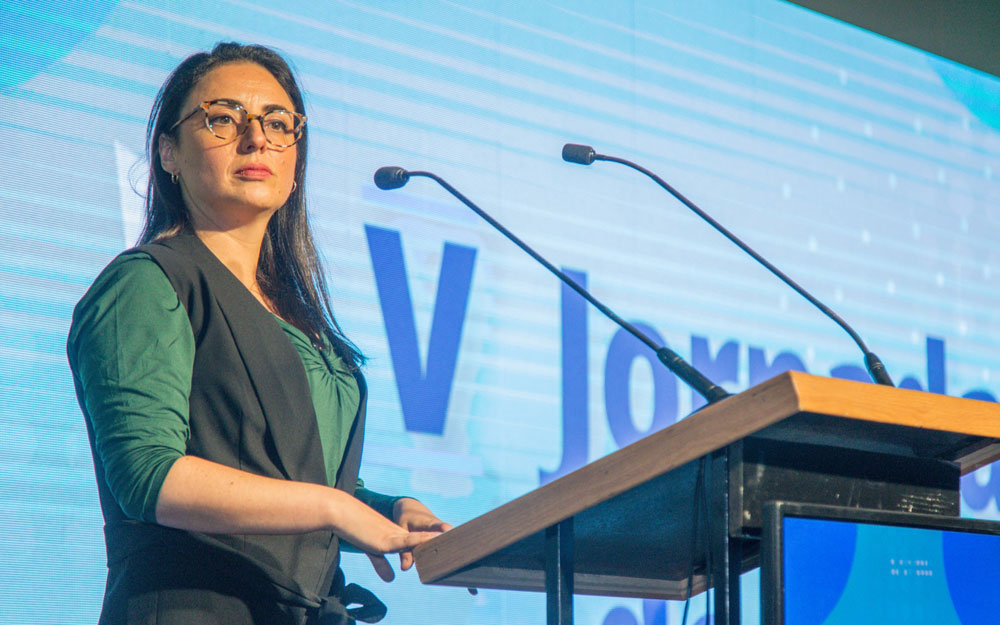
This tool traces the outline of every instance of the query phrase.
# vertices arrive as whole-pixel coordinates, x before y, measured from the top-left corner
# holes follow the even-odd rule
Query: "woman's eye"
[[[287,124],[283,120],[277,119],[271,119],[266,121],[267,128],[277,131],[285,132],[289,129]]]
[[[226,125],[235,123],[231,115],[225,114],[220,114],[209,117],[209,123],[214,126],[217,125]]]

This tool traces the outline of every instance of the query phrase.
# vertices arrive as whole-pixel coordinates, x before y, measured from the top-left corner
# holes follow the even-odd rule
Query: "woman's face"
[[[176,139],[165,134],[160,136],[159,149],[163,170],[178,176],[183,197],[196,229],[231,229],[272,214],[285,203],[293,188],[297,149],[295,145],[281,149],[265,140],[261,124],[256,120],[251,121],[244,133],[229,141],[216,137],[205,125],[205,115],[200,110],[175,129]],[[204,102],[224,99],[238,103],[248,113],[259,115],[276,108],[295,111],[290,97],[269,71],[255,63],[239,62],[220,66],[210,71],[195,85],[182,108],[181,119]]]

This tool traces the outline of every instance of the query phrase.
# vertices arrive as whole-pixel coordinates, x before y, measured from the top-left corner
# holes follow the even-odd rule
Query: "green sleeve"
[[[164,272],[146,253],[121,255],[104,270],[75,309],[67,350],[82,404],[93,429],[95,453],[100,459],[108,487],[126,516],[154,523],[158,492],[173,462],[185,454],[189,430],[188,414],[195,345],[188,316]]]
[[[355,493],[355,497],[387,518],[393,521],[393,511],[396,501],[406,496],[392,496],[386,495],[372,491],[364,487],[363,481],[359,479]]]

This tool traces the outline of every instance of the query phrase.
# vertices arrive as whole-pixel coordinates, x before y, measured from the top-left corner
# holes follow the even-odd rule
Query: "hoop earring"
[[[170,177],[171,181],[175,185],[179,183],[179,176],[175,173],[171,173]]]
[[[293,179],[293,186],[291,191],[292,191],[293,194],[297,188],[297,181],[294,181]]]

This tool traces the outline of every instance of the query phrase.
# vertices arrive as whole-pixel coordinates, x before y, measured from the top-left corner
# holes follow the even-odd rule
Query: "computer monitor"
[[[761,551],[761,625],[840,625],[895,624],[918,625],[1000,625],[1000,522],[782,502],[773,502],[765,506]]]

